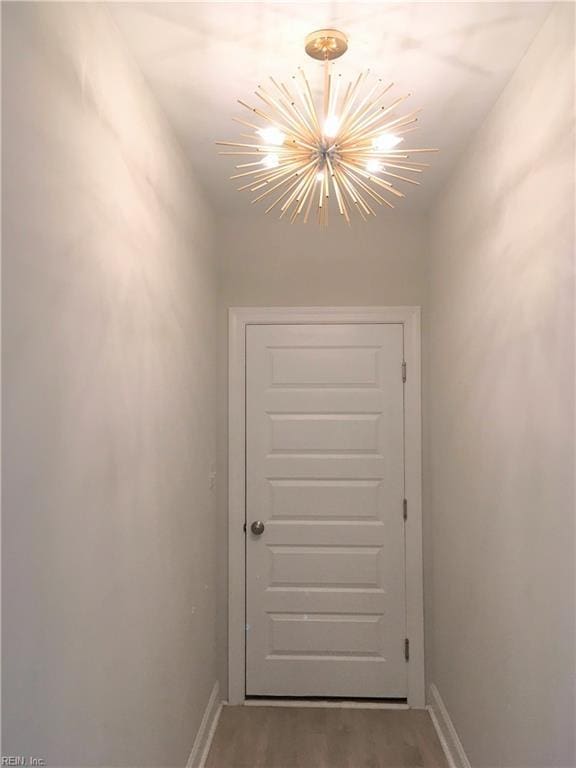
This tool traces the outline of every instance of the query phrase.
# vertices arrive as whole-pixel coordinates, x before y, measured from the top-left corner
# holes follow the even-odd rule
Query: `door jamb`
[[[404,359],[407,371],[404,393],[405,421],[405,490],[409,511],[406,527],[406,601],[407,635],[410,641],[410,659],[408,663],[408,706],[415,708],[425,707],[423,593],[422,538],[421,393],[421,363],[420,306],[395,307],[325,308],[284,307],[264,308],[234,307],[229,309],[228,436],[228,650],[228,700],[230,704],[243,704],[245,699],[245,447],[245,395],[246,325],[275,324],[401,323],[404,327]]]

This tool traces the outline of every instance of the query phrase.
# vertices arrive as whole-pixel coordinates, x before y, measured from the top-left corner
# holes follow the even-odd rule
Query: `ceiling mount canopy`
[[[324,76],[320,104],[316,102],[309,82],[301,67],[291,79],[290,87],[270,77],[271,91],[258,85],[255,95],[264,103],[262,109],[238,100],[261,124],[238,118],[233,119],[252,132],[241,134],[242,142],[220,141],[216,143],[229,148],[219,154],[247,157],[247,161],[235,166],[238,171],[229,178],[244,180],[238,189],[257,193],[252,202],[271,200],[266,213],[276,208],[281,218],[288,215],[292,223],[301,217],[306,224],[313,210],[319,224],[327,226],[331,197],[341,217],[350,225],[352,208],[365,220],[375,213],[375,206],[395,207],[392,200],[406,196],[397,183],[419,185],[418,177],[428,164],[415,161],[412,156],[439,150],[426,148],[412,149],[400,147],[407,133],[416,128],[418,110],[404,115],[398,115],[398,109],[408,96],[404,96],[388,101],[387,95],[394,83],[384,85],[381,79],[372,77],[369,70],[359,74],[356,80],[345,85],[340,74],[334,75],[331,62],[345,53],[348,47],[347,37],[339,30],[323,29],[310,33],[305,40],[306,54],[323,62]]]
[[[307,54],[313,58],[324,61],[329,60],[333,60],[340,57],[347,51],[348,43],[346,36],[341,31],[334,29],[323,29],[310,33],[305,40],[305,50]]]

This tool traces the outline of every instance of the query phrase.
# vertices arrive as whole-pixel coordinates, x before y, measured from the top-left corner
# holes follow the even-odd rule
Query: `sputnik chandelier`
[[[294,222],[301,216],[306,224],[312,212],[322,226],[327,226],[330,198],[334,200],[340,215],[350,224],[351,210],[355,209],[364,220],[374,214],[376,205],[394,207],[392,199],[405,197],[397,183],[420,184],[416,177],[430,164],[412,161],[413,154],[439,151],[435,149],[403,149],[404,134],[414,130],[418,111],[398,117],[396,110],[409,96],[402,96],[386,104],[385,98],[393,84],[383,86],[380,78],[371,83],[369,69],[344,88],[341,75],[335,76],[331,71],[331,61],[345,53],[348,47],[346,35],[336,29],[322,29],[307,36],[305,46],[307,55],[324,62],[324,82],[322,104],[316,106],[310,85],[302,69],[292,79],[291,89],[271,77],[272,93],[259,85],[254,93],[265,103],[262,109],[237,101],[263,122],[259,124],[238,118],[233,119],[253,132],[240,136],[248,142],[219,141],[215,143],[230,148],[219,153],[225,155],[246,156],[252,159],[235,166],[239,172],[231,176],[233,180],[246,179],[238,189],[257,193],[251,202],[268,201],[267,213],[275,209]]]

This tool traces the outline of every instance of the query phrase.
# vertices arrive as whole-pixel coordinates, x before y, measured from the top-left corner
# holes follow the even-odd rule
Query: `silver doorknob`
[[[251,525],[251,532],[255,535],[260,536],[264,531],[265,527],[263,522],[261,521],[254,521]]]

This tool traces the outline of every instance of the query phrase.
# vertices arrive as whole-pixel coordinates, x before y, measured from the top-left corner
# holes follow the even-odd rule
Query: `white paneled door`
[[[404,477],[403,324],[249,325],[246,330],[246,513],[246,695],[403,698],[407,696],[405,569]]]

